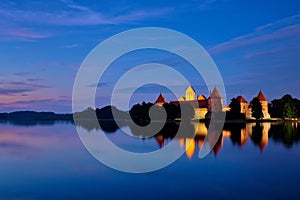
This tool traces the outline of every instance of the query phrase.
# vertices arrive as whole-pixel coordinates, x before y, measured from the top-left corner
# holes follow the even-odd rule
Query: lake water
[[[187,136],[173,139],[178,143],[178,148],[186,148],[186,144],[190,144],[185,154],[166,168],[151,173],[135,174],[124,173],[112,169],[102,164],[89,154],[79,139],[75,125],[71,123],[16,123],[0,122],[0,199],[134,199],[138,198],[143,199],[300,199],[300,182],[300,124],[294,123],[277,124],[265,123],[260,125],[252,124],[233,124],[225,126],[220,139],[211,153],[203,159],[199,159],[198,154],[207,130],[205,124],[194,123],[190,125],[196,133],[196,139]],[[138,152],[147,152],[157,150],[165,145],[172,139],[161,136],[145,139],[133,138],[125,134],[120,130],[113,130],[106,134],[112,141],[122,148]]]

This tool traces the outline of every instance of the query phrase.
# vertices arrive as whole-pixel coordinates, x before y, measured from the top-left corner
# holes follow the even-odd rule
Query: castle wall
[[[195,119],[205,119],[205,115],[207,114],[208,110],[207,108],[195,108]]]
[[[268,102],[266,101],[261,101],[262,106],[263,118],[270,118],[270,114],[268,112]]]

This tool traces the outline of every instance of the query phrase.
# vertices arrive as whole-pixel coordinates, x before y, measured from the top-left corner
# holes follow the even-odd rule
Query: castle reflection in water
[[[297,123],[276,123],[266,122],[264,123],[255,123],[233,124],[225,124],[224,128],[221,135],[213,149],[215,156],[217,156],[223,146],[225,139],[231,140],[235,144],[241,147],[245,145],[248,142],[252,142],[260,149],[261,153],[267,146],[270,138],[283,143],[286,147],[290,147],[290,146],[299,141],[299,131]],[[192,124],[194,131],[194,135],[189,133],[185,134],[179,134],[179,136],[175,138],[178,142],[181,148],[185,148],[187,158],[192,158],[197,151],[203,146],[205,137],[208,133],[208,128],[205,123],[201,123],[193,122]],[[155,136],[155,138],[160,148],[168,144],[169,138],[162,133]]]
[[[218,139],[216,145],[213,146],[213,151],[216,157],[222,148],[225,140],[230,140],[235,145],[242,147],[248,143],[253,143],[262,153],[267,146],[271,139],[273,141],[278,145],[280,144],[287,148],[290,148],[300,141],[300,133],[299,122],[269,122],[257,123],[225,123],[219,138]],[[158,148],[161,148],[168,144],[172,139],[176,140],[181,148],[185,148],[187,157],[192,158],[199,149],[203,146],[205,137],[208,135],[209,124],[202,122],[189,122],[181,124],[179,123],[166,123],[163,127],[155,136],[151,130],[147,132],[145,131],[142,132],[130,123],[124,122],[123,126],[129,126],[131,133],[139,138],[144,138],[155,139],[158,145]],[[120,128],[112,121],[99,121],[102,130],[107,133],[115,133]],[[78,125],[82,126],[89,131],[97,128],[92,123],[88,123],[88,121],[79,121]],[[162,127],[160,123],[157,123],[158,126]],[[214,131],[211,128],[210,131]]]

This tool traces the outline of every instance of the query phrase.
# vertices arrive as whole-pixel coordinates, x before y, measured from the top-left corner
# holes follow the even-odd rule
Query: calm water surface
[[[129,174],[116,171],[105,166],[93,158],[83,146],[76,132],[76,128],[73,123],[27,124],[21,123],[15,124],[4,122],[0,124],[0,199],[130,199],[134,198],[151,199],[277,199],[300,199],[300,182],[300,124],[293,123],[279,124],[264,123],[260,125],[253,124],[239,125],[226,125],[222,133],[223,137],[219,141],[211,153],[204,159],[198,159],[198,153],[207,130],[204,124],[193,123],[191,126],[196,134],[196,140],[188,137],[175,138],[178,142],[178,148],[186,148],[186,153],[178,160],[166,168],[155,172],[143,174]],[[138,152],[147,152],[156,150],[168,143],[171,139],[162,135],[147,139],[132,138],[118,130],[106,134],[111,140],[122,148]],[[186,144],[191,144],[187,149]]]

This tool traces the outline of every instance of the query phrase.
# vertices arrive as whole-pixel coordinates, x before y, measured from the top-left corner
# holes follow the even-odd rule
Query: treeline
[[[104,120],[117,119],[127,119],[128,117],[128,113],[120,110],[114,106],[106,106],[102,108],[98,108],[94,109],[90,107],[83,111],[74,113],[74,118],[79,119],[91,119],[97,117],[95,118]]]
[[[13,121],[20,120],[60,120],[72,120],[73,118],[72,114],[57,114],[53,112],[44,112],[26,111],[16,111],[18,112],[4,113],[0,113],[0,120],[9,120]]]
[[[81,126],[89,131],[96,129],[96,130],[100,128],[107,133],[114,132],[119,129],[119,126],[123,126],[127,124],[126,123],[125,120],[128,119],[128,112],[122,111],[117,108],[114,106],[106,106],[104,107],[99,109],[99,108],[94,109],[89,107],[85,110],[81,112],[75,112],[74,115],[74,120],[76,124],[77,125]]]
[[[275,99],[270,102],[268,106],[269,112],[272,118],[283,118],[281,119],[290,118],[300,118],[300,100],[296,99],[298,98],[293,98],[291,95],[287,94],[280,99]]]
[[[182,120],[190,120],[195,117],[194,116],[195,114],[194,109],[192,105],[188,103],[180,104],[176,105],[171,103],[165,103],[161,106],[156,105],[152,103],[147,103],[143,102],[142,104],[137,104],[132,107],[129,112],[130,116],[135,123],[141,125],[147,125],[149,124],[151,120],[156,121],[162,121],[166,120],[169,121],[173,121],[179,118]],[[182,110],[183,112],[180,111]]]

